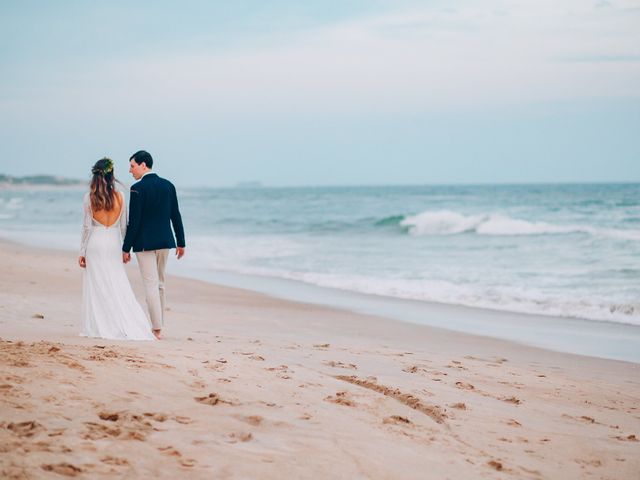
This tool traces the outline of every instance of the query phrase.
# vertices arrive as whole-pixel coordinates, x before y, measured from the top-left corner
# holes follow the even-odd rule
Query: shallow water
[[[640,184],[593,184],[585,185],[419,186],[217,189],[178,189],[187,236],[188,254],[179,266],[182,274],[231,273],[292,280],[318,286],[385,297],[450,304],[557,317],[568,317],[640,325]],[[0,190],[0,230],[3,237],[36,245],[75,250],[78,244],[83,190],[77,189]]]

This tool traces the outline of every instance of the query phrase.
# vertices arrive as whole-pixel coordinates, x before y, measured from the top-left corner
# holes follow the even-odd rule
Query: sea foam
[[[545,222],[538,222],[519,219],[496,213],[465,215],[451,210],[440,210],[438,211],[426,211],[416,215],[406,217],[400,221],[400,225],[408,230],[409,234],[416,236],[435,235],[452,235],[472,232],[481,235],[511,236],[534,235],[574,234],[582,234],[640,241],[640,230],[631,230],[598,228],[586,225],[557,225]]]

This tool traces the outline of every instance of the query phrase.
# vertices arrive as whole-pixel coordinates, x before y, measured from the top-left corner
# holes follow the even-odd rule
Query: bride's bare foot
[[[153,333],[155,337],[159,340],[161,339],[161,330],[159,329],[157,330],[153,330]]]

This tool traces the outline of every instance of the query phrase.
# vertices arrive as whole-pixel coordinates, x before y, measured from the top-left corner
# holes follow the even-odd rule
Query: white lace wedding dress
[[[82,325],[81,336],[96,337],[108,339],[147,340],[155,340],[148,318],[136,299],[126,274],[122,258],[122,243],[126,228],[126,208],[123,192],[118,192],[122,199],[122,206],[118,220],[112,226],[106,226],[93,219],[89,193],[84,196],[84,217],[80,253],[86,260],[83,282]]]

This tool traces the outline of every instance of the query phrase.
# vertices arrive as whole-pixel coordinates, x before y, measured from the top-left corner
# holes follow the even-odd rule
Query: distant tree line
[[[0,174],[0,184],[27,185],[76,185],[84,182],[76,179],[72,179],[50,175],[37,175],[18,177],[2,174]]]

